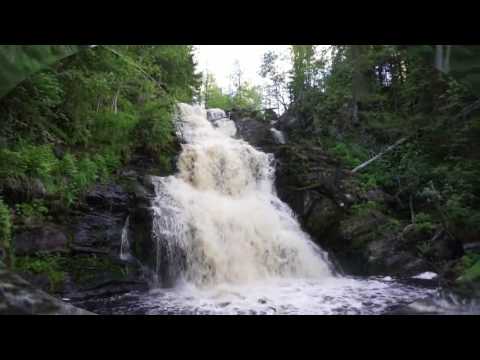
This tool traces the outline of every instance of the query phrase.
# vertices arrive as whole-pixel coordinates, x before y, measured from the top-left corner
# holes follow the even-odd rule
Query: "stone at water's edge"
[[[65,303],[35,288],[27,282],[17,275],[5,270],[0,270],[0,315],[96,315],[92,313]]]

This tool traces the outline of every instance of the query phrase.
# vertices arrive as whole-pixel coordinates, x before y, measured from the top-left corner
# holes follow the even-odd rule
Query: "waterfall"
[[[291,278],[320,280],[334,278],[326,253],[312,242],[308,235],[304,233],[290,208],[277,197],[274,185],[274,156],[257,150],[244,141],[232,137],[237,133],[234,122],[226,118],[221,110],[208,111],[196,106],[180,104],[176,129],[184,142],[178,162],[179,173],[174,176],[154,179],[156,196],[153,206],[155,214],[153,230],[157,243],[157,273],[162,286],[172,286],[179,280],[200,287],[206,287],[222,284],[243,284],[271,279]]]
[[[128,235],[130,219],[129,215],[126,220],[125,224],[122,230],[121,241],[120,259],[125,261],[129,259],[131,256],[130,249],[130,245]]]
[[[270,131],[271,131],[273,136],[275,140],[278,144],[286,144],[286,141],[285,136],[283,132],[278,130],[274,128],[271,128]]]

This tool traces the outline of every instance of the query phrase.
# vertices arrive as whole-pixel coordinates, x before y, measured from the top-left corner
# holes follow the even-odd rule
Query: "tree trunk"
[[[353,168],[352,173],[355,173],[361,170],[366,167],[370,164],[384,156],[387,153],[393,150],[397,147],[406,142],[409,138],[406,137],[399,140],[394,144],[388,147],[383,151],[382,152],[371,159],[358,166],[354,169]]]

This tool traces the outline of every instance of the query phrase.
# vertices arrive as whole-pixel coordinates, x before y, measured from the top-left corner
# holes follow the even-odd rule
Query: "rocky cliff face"
[[[268,121],[263,121],[244,115],[235,118],[239,132],[239,136],[264,151],[274,153],[277,160],[276,185],[279,197],[295,211],[305,231],[310,234],[315,241],[331,254],[338,266],[346,273],[357,275],[392,275],[402,277],[410,277],[426,271],[436,272],[447,278],[454,263],[463,253],[462,245],[439,228],[425,231],[398,220],[395,214],[395,200],[380,189],[363,191],[354,175],[337,160],[326,152],[318,137],[302,128],[302,123],[290,114],[286,114],[273,124]],[[272,126],[282,132],[288,140],[284,145],[276,142],[271,130]],[[428,248],[422,244],[429,244]]]
[[[15,283],[20,290],[14,292],[19,294],[23,291],[32,301],[27,309],[19,308],[13,301],[12,293],[5,295],[0,290],[0,311],[7,313],[43,313],[46,306],[51,313],[63,314],[67,312],[58,300],[50,307],[53,298],[44,301],[46,291],[59,299],[66,299],[77,306],[87,309],[91,300],[138,290],[143,291],[149,288],[149,277],[145,270],[154,248],[151,229],[152,221],[151,201],[154,196],[154,190],[150,180],[150,174],[164,176],[174,171],[175,166],[170,166],[168,170],[158,166],[155,161],[147,156],[139,155],[110,182],[92,187],[78,206],[64,215],[61,221],[51,220],[22,227],[15,232],[13,241],[15,245],[17,275],[3,273],[0,284],[8,287]],[[131,252],[136,256],[121,256],[122,246],[126,236],[131,244]],[[175,165],[175,158],[171,157],[172,165]]]

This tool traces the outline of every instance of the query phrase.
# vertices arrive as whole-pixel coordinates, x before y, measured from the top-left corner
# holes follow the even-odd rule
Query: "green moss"
[[[80,286],[91,283],[105,275],[110,279],[123,279],[127,276],[127,272],[124,266],[115,263],[110,259],[106,257],[92,255],[72,256],[44,254],[40,253],[32,257],[20,257],[16,263],[15,269],[17,272],[32,275],[45,275],[48,279],[50,283],[49,291],[54,293],[62,290],[67,274],[68,274],[73,281]]]
[[[124,266],[114,263],[110,258],[92,255],[90,256],[76,256],[68,259],[68,260],[65,264],[65,270],[69,272],[75,282],[82,284],[89,283],[102,274],[106,274],[115,279],[122,279],[126,277],[126,272]]]
[[[397,233],[405,226],[398,220],[393,218],[389,218],[387,222],[383,224],[378,227],[378,232],[381,233]]]
[[[478,258],[478,260],[471,266],[465,269],[463,273],[458,279],[458,281],[462,283],[465,282],[472,282],[479,281],[480,279],[480,258]]]
[[[66,273],[64,270],[64,257],[57,255],[38,254],[37,256],[33,257],[25,256],[27,257],[19,257],[16,262],[15,267],[16,270],[21,273],[25,273],[33,275],[45,275],[48,277],[50,284],[50,292],[58,292],[62,287],[65,280]]]
[[[432,216],[428,214],[424,213],[418,213],[415,217],[415,226],[418,231],[422,232],[429,233],[436,229],[437,225],[435,224]]]

